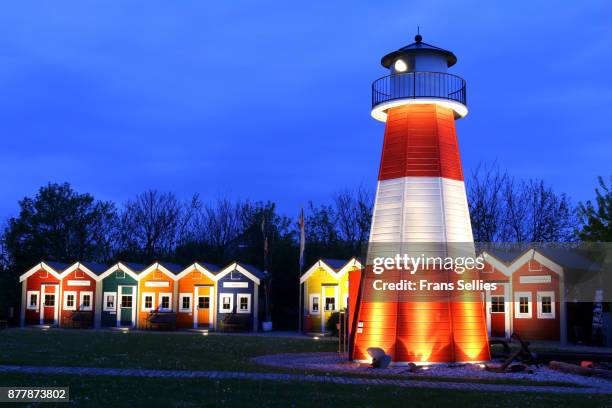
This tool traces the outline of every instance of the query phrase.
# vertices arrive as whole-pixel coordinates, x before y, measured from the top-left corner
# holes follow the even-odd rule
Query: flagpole
[[[298,333],[302,333],[303,307],[303,300],[302,302],[303,294],[303,289],[301,281],[302,272],[303,268],[303,260],[305,244],[304,223],[304,212],[302,207],[298,223],[300,227],[300,239],[299,243],[300,253],[299,259],[298,278],[299,288],[298,321]]]

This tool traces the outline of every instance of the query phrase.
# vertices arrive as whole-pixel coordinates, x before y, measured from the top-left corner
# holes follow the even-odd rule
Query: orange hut
[[[149,328],[150,324],[150,320],[154,315],[165,314],[171,315],[176,312],[175,304],[178,293],[178,286],[176,283],[176,276],[182,269],[180,266],[168,263],[162,263],[156,262],[140,273],[138,282],[139,303],[137,328]]]
[[[178,291],[177,326],[184,329],[195,328],[214,329],[215,325],[215,275],[220,269],[218,266],[206,263],[196,262],[183,270],[177,277]]]

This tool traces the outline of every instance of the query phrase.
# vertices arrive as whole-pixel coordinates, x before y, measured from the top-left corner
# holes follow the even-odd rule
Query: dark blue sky
[[[275,200],[283,212],[293,216],[307,200],[325,202],[336,189],[364,183],[374,189],[384,126],[370,117],[370,82],[387,73],[378,63],[383,54],[412,42],[418,24],[426,42],[454,51],[460,61],[451,71],[467,79],[469,115],[457,124],[465,172],[469,172],[479,161],[495,161],[519,178],[540,177],[580,201],[591,197],[597,176],[611,174],[612,36],[612,3],[605,1],[559,2],[442,2],[428,1],[384,2],[207,2],[195,1],[89,2],[81,1],[7,2],[0,16],[0,219],[17,213],[16,201],[49,181],[69,181],[77,190],[120,202],[147,188],[171,190],[183,198],[196,191],[206,200],[221,196]]]

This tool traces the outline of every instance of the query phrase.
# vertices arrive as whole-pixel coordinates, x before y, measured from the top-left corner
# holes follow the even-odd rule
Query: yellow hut
[[[329,259],[321,259],[309,268],[300,278],[300,289],[302,293],[302,328],[304,332],[325,333],[327,321],[333,313],[348,308],[349,296],[349,271],[362,268],[361,264],[355,257],[349,260]]]

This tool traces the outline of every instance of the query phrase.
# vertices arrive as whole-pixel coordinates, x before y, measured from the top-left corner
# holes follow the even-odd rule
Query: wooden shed
[[[85,328],[90,328],[94,327],[94,315],[96,311],[96,297],[97,283],[100,275],[108,268],[106,265],[90,262],[75,262],[61,274],[60,327]]]
[[[112,266],[101,275],[97,300],[100,307],[97,308],[96,319],[96,326],[107,327],[120,327],[135,328],[137,323],[138,287],[138,274],[146,268],[143,265],[120,262]]]
[[[155,328],[162,325],[172,328],[176,327],[176,299],[178,295],[178,286],[176,283],[176,276],[183,270],[180,266],[173,264],[156,262],[147,268],[139,274],[138,283],[138,294],[139,298],[138,309],[138,318],[137,327],[143,329],[148,329]]]
[[[260,270],[251,265],[234,262],[221,270],[217,275],[217,328],[222,331],[257,331],[259,323],[259,307],[260,285],[265,276]]]
[[[302,303],[303,331],[308,332],[325,333],[327,322],[332,314],[344,309],[348,309],[349,303],[349,272],[356,270],[361,270],[361,264],[355,257],[349,260],[329,259],[321,259],[311,266],[300,278],[300,287],[302,291]]]
[[[177,326],[184,329],[215,329],[216,281],[216,275],[220,270],[219,266],[202,262],[196,262],[190,265],[177,275],[178,293]]]
[[[61,273],[70,265],[61,263],[49,261],[42,261],[20,276],[19,280],[22,287],[22,301],[20,315],[20,324],[22,327],[26,325],[40,325],[44,324],[59,325],[60,308],[59,304],[61,283]]]

